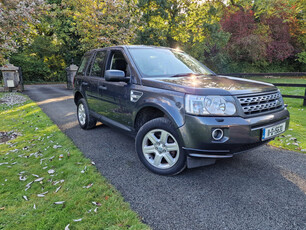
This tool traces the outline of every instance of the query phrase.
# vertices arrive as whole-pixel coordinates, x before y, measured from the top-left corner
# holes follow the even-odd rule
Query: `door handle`
[[[83,87],[84,86],[88,86],[88,83],[86,82],[82,82]]]
[[[103,85],[98,87],[100,88],[99,89],[103,90],[107,90],[107,86]]]

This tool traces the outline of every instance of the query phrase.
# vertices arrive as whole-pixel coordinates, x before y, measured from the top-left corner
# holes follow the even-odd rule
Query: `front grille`
[[[241,96],[237,97],[241,105],[243,111],[245,115],[249,115],[262,113],[263,112],[272,111],[280,108],[283,106],[283,102],[281,94],[278,92],[272,92],[274,93],[269,93],[265,94],[248,96]]]

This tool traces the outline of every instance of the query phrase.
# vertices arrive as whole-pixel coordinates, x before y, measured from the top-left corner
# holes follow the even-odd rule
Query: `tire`
[[[79,124],[82,129],[87,130],[92,128],[96,126],[96,124],[97,120],[89,114],[89,111],[88,106],[85,99],[83,98],[82,98],[78,101],[77,106],[77,116]]]
[[[186,166],[186,156],[182,148],[178,135],[169,119],[163,117],[150,120],[142,126],[139,130],[136,137],[136,150],[139,158],[142,163],[151,171],[157,174],[164,175],[174,175],[178,174],[184,170]]]

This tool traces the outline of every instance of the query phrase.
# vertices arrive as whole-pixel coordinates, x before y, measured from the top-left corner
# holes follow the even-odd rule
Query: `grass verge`
[[[62,133],[31,99],[22,104],[11,106],[0,104],[0,132],[12,132],[8,136],[17,138],[4,142],[4,136],[0,137],[0,229],[64,229],[69,224],[68,229],[149,229],[149,227],[142,223],[136,213],[131,210],[128,203],[124,202],[123,197],[99,173],[93,163],[89,159],[85,158],[69,138]],[[0,93],[0,100],[3,95]]]
[[[278,137],[273,141],[269,143],[270,145],[290,150],[299,151],[306,153],[306,106],[303,106],[303,100],[301,99],[288,98],[284,98],[284,102],[288,105],[288,109],[290,113],[290,124],[289,129],[282,135]],[[283,83],[302,84],[306,84],[306,77],[252,77],[251,80],[255,80],[267,82],[272,83]],[[304,96],[305,92],[305,88],[299,87],[300,88],[286,87],[278,87],[282,94],[293,95],[297,95]]]

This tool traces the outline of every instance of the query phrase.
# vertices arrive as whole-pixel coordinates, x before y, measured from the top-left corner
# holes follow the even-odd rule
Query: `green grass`
[[[12,106],[0,104],[0,132],[14,131],[20,134],[16,139],[0,144],[0,163],[9,163],[0,165],[0,229],[63,229],[70,223],[69,229],[149,229],[149,227],[142,223],[136,213],[132,211],[121,195],[100,174],[90,160],[84,157],[72,141],[59,130],[34,102],[28,100],[24,104]],[[26,184],[36,179],[35,174],[44,178],[41,182],[34,182],[29,189],[25,192]],[[23,181],[19,180],[21,171],[27,179]],[[43,198],[36,195],[49,191]],[[55,173],[51,175],[47,172],[51,169],[55,169]],[[53,204],[58,201],[66,201],[60,205]],[[101,206],[96,206],[91,202],[99,202]],[[82,188],[90,184],[94,184],[89,188]],[[54,148],[54,145],[61,145],[61,148]],[[83,218],[79,223],[73,220]],[[61,187],[57,193],[54,192],[60,185]],[[28,202],[22,197],[27,196]],[[0,99],[4,95],[0,93]],[[65,181],[54,184],[61,180]],[[35,203],[36,209],[32,208]],[[81,173],[82,169],[86,172]]]
[[[284,98],[284,102],[288,105],[288,109],[290,113],[290,122],[289,129],[284,134],[279,137],[277,137],[274,141],[270,142],[270,145],[290,150],[300,151],[306,149],[306,106],[303,106],[303,99],[288,98]],[[248,79],[268,82],[271,83],[285,83],[306,84],[306,77],[274,77],[270,78],[260,77],[253,77]],[[278,87],[282,94],[293,95],[297,95],[304,96],[305,92],[305,88],[299,87],[300,88],[284,87]]]

